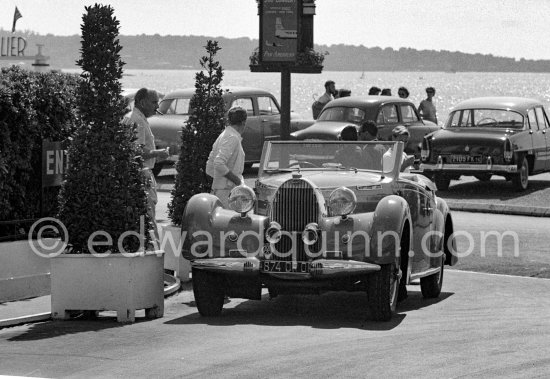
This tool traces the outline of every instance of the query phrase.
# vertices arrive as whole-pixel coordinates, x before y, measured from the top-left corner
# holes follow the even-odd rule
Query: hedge
[[[80,79],[77,75],[55,72],[40,73],[25,70],[17,66],[0,69],[0,221],[30,219],[55,215],[57,211],[57,203],[58,187],[44,188],[44,214],[41,213],[41,146],[43,138],[54,141],[68,141],[75,131],[77,113],[76,102],[76,93]],[[8,233],[7,228],[0,226],[0,235]]]

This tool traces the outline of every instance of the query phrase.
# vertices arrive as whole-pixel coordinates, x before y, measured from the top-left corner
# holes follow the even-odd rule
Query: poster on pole
[[[262,58],[262,62],[295,62],[297,53],[298,29],[298,0],[263,0],[262,15],[262,28],[261,32]]]

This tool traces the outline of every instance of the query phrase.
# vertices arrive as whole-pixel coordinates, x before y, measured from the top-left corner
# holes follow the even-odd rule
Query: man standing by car
[[[418,110],[423,119],[431,121],[437,124],[436,108],[433,102],[433,98],[435,94],[435,90],[434,87],[426,87],[427,99],[422,100],[418,108]]]
[[[313,119],[317,119],[324,106],[330,101],[334,99],[334,97],[338,92],[335,87],[335,82],[331,80],[325,81],[325,93],[318,99],[313,103],[312,107]]]
[[[128,125],[136,124],[137,128],[136,130],[137,136],[137,143],[143,146],[143,171],[146,182],[146,189],[148,201],[148,213],[154,228],[155,238],[159,239],[155,215],[155,211],[157,200],[156,182],[152,170],[157,159],[163,160],[169,157],[168,149],[155,149],[155,141],[150,127],[147,118],[155,114],[158,107],[159,96],[156,91],[145,88],[141,88],[136,92],[134,107],[131,113],[126,115],[123,120],[123,124]]]
[[[366,168],[376,170],[381,170],[382,166],[382,158],[386,150],[381,144],[377,144],[373,146],[371,145],[364,146],[363,151],[363,159],[365,162]],[[378,132],[378,128],[375,122],[371,120],[366,120],[368,121],[363,122],[359,130],[359,139],[362,141],[377,141]]]
[[[232,107],[228,112],[228,124],[225,129],[216,140],[209,155],[206,166],[206,173],[213,178],[211,193],[217,196],[223,204],[224,208],[228,208],[228,203],[230,191],[235,187],[244,183],[243,173],[244,169],[245,154],[241,144],[242,138],[242,134],[246,127],[247,111],[241,107]]]

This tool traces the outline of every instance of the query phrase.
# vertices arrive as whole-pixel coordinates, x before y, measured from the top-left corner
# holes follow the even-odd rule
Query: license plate
[[[451,163],[470,163],[481,164],[482,162],[482,157],[480,156],[460,155],[451,155]]]
[[[279,261],[265,260],[261,262],[261,270],[265,272],[277,272],[284,273],[288,272],[305,273],[310,273],[310,263],[300,261],[296,262],[288,261]]]

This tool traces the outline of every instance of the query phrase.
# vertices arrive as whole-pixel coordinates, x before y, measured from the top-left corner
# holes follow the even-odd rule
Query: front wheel
[[[518,191],[525,191],[528,186],[529,166],[527,158],[524,156],[522,159],[521,164],[518,168],[518,173],[512,177],[512,181],[514,188]]]
[[[421,278],[420,281],[421,291],[424,298],[436,298],[440,295],[442,287],[443,279],[445,258],[443,253],[441,256],[440,270],[436,273],[426,277]]]
[[[387,321],[391,320],[392,314],[395,312],[396,308],[400,278],[399,269],[399,264],[386,264],[381,266],[380,271],[370,274],[368,278],[368,297],[372,320],[377,321]]]
[[[207,317],[218,316],[221,314],[223,306],[225,294],[223,288],[223,277],[217,274],[197,269],[192,270],[193,289],[196,305],[198,310],[201,315]]]

